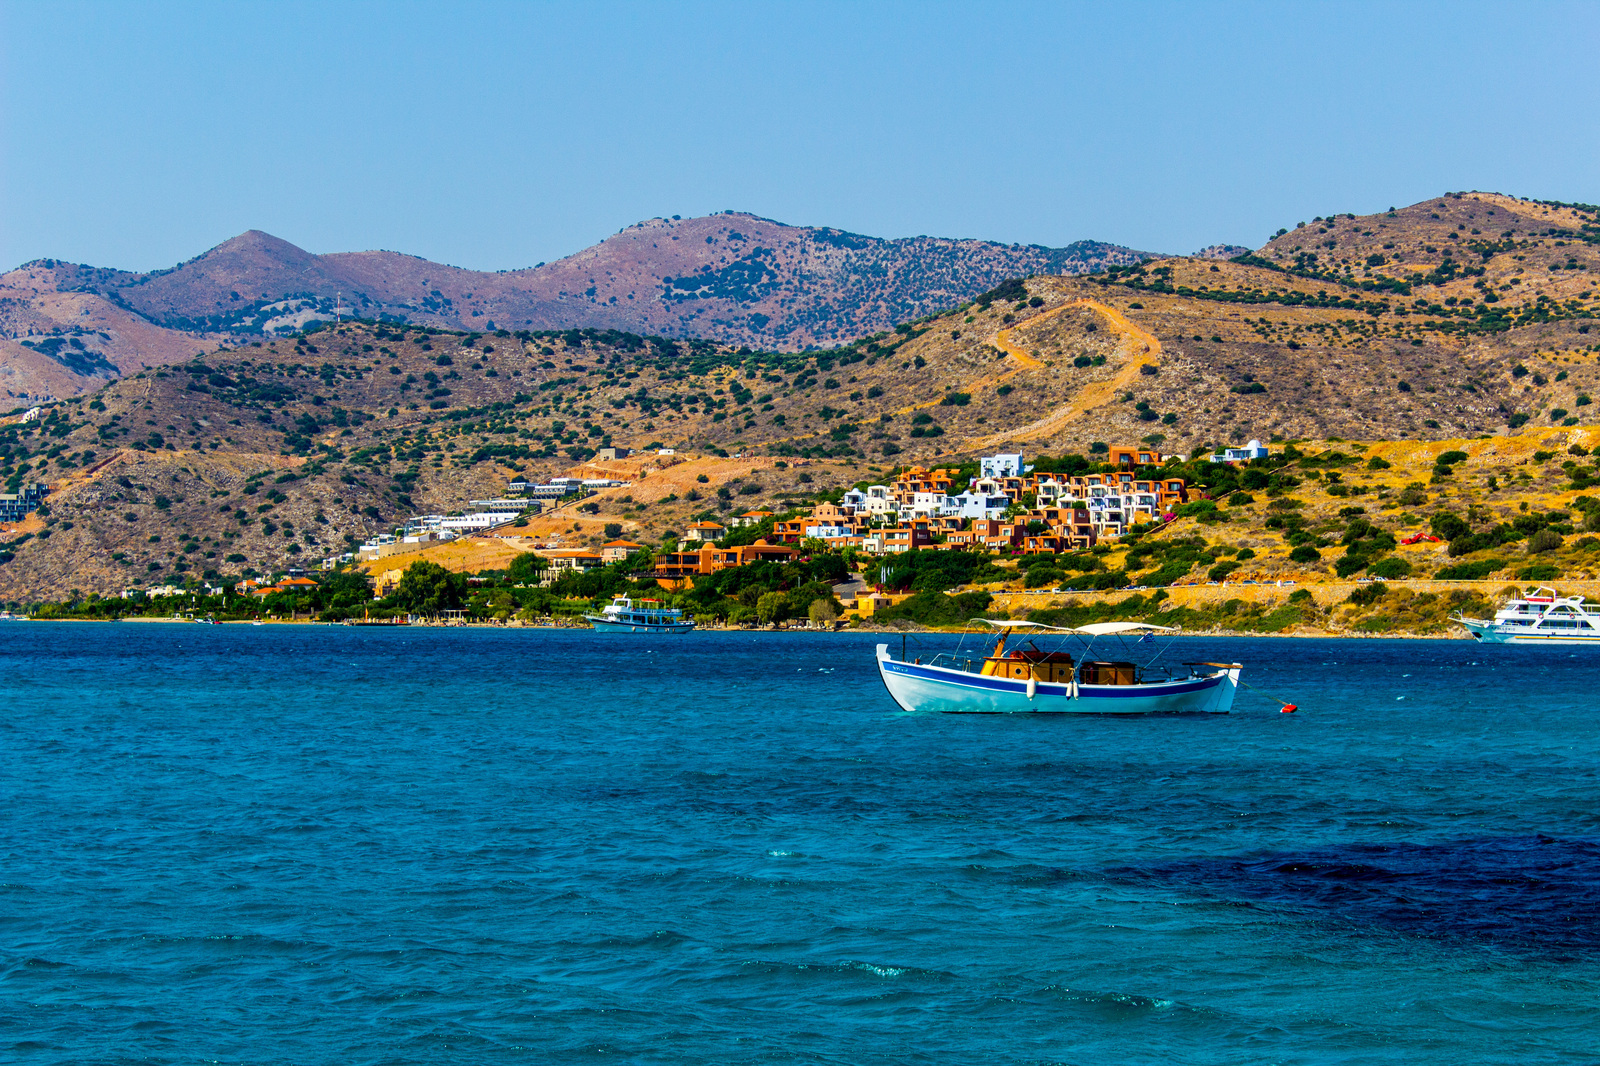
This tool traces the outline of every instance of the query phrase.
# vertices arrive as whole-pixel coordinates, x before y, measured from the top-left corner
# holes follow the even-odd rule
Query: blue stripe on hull
[[[590,619],[594,631],[611,632],[688,633],[694,629],[694,623],[678,623],[658,625],[610,622]]]
[[[1122,714],[1229,712],[1237,685],[1236,671],[1225,671],[1206,677],[1154,684],[1126,686],[1079,685],[1074,699],[1070,685],[1038,683],[1032,701],[1027,697],[1027,682],[889,660],[885,649],[879,656],[880,675],[893,700],[905,710],[978,713],[1063,713]]]

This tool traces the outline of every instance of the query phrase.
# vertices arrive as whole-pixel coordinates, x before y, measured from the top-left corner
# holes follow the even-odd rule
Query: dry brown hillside
[[[470,330],[591,327],[789,350],[836,343],[956,304],[1014,275],[1077,272],[1144,259],[1146,254],[1090,240],[1057,249],[982,241],[921,237],[887,240],[827,228],[791,226],[745,214],[728,212],[696,219],[659,218],[637,223],[570,257],[526,269],[496,272],[466,270],[387,250],[316,255],[270,234],[250,230],[170,269],[141,274],[40,259],[0,278],[0,335],[42,341],[104,331],[93,348],[105,361],[43,358],[14,345],[0,346],[0,362],[13,396],[66,395],[97,387],[116,368],[165,363],[227,338],[234,344],[319,321],[352,316]]]
[[[976,301],[828,351],[784,353],[599,330],[471,334],[350,323],[302,337],[255,343],[112,383],[95,395],[51,406],[43,423],[0,428],[0,477],[13,484],[42,477],[63,486],[51,503],[50,536],[29,538],[0,569],[0,598],[33,599],[73,586],[102,592],[183,566],[194,572],[267,569],[327,553],[418,512],[449,512],[497,491],[513,472],[540,478],[578,466],[603,445],[671,449],[708,464],[689,487],[676,467],[594,501],[632,535],[659,538],[700,514],[792,505],[823,489],[880,475],[893,464],[947,462],[997,450],[1055,453],[1147,438],[1172,452],[1256,438],[1444,441],[1525,428],[1593,427],[1600,383],[1595,212],[1467,194],[1363,219],[1319,220],[1242,260],[1169,259],[1082,277],[1042,276],[1003,285]],[[539,531],[597,539],[604,522],[568,512],[540,521]],[[1303,259],[1313,237],[1322,240],[1318,261]]]

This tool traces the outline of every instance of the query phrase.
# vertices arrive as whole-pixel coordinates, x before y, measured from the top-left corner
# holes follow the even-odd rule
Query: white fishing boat
[[[1171,714],[1178,713],[1227,713],[1232,707],[1242,668],[1240,663],[1182,663],[1176,668],[1160,663],[1162,647],[1146,657],[1144,644],[1158,644],[1157,635],[1176,630],[1137,622],[1110,622],[1065,629],[1026,621],[974,619],[999,631],[998,641],[988,654],[939,653],[924,661],[892,658],[887,644],[876,645],[880,676],[894,701],[906,711],[1001,713]],[[1118,658],[1096,658],[1096,642],[1110,638],[1118,645]],[[1007,643],[1014,638],[1022,645],[1007,651]],[[1082,645],[1076,658],[1066,647]],[[1038,646],[1041,641],[1057,645],[1047,650]]]
[[[663,607],[660,600],[642,599],[637,602],[626,596],[618,596],[597,615],[584,615],[595,631],[604,632],[619,632],[686,633],[696,628],[693,619],[685,616],[681,609]]]
[[[1551,588],[1541,587],[1534,592],[1508,601],[1499,608],[1491,621],[1457,616],[1453,619],[1465,627],[1474,639],[1486,644],[1600,645],[1600,605],[1587,604],[1583,596],[1561,597]]]

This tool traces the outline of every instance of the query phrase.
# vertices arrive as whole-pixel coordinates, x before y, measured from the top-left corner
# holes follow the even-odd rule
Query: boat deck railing
[[[1148,683],[1162,681],[1179,681],[1208,676],[1210,672],[1198,668],[1214,666],[1208,663],[1182,663],[1182,670],[1174,670],[1169,664],[1157,663],[1138,667],[1138,683]],[[980,673],[986,657],[981,655],[977,657],[956,653],[940,652],[925,660],[917,659],[921,665],[951,669],[969,673]]]
[[[928,660],[926,665],[958,670],[969,673],[975,673],[980,671],[984,657],[980,656],[975,659],[971,656],[952,653],[938,653]]]

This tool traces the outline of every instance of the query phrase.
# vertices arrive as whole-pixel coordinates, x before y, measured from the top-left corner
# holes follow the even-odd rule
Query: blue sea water
[[[0,1059],[32,1063],[1574,1063],[1600,1062],[1600,831],[1596,825],[1600,657],[1583,650],[1481,648],[1464,642],[1182,638],[1177,659],[1240,658],[1248,681],[1302,708],[1293,716],[1245,691],[1231,716],[1172,718],[921,716],[894,709],[875,674],[870,636],[721,633],[656,638],[560,631],[27,623],[0,625],[0,863]],[[923,636],[923,654],[955,642]]]

